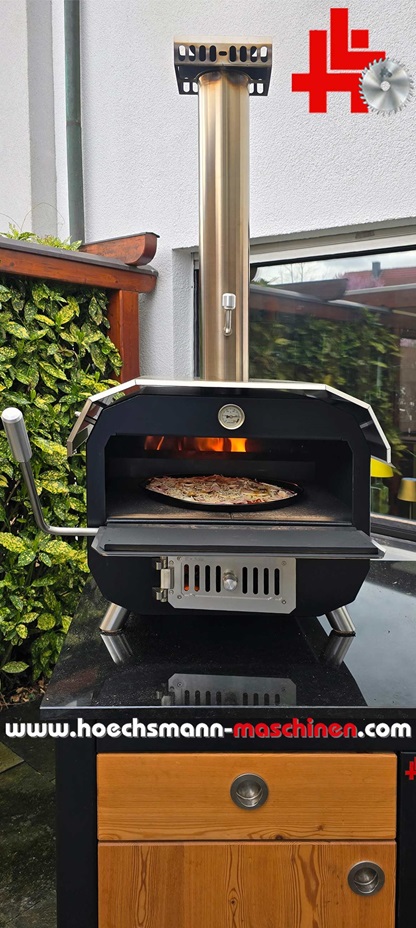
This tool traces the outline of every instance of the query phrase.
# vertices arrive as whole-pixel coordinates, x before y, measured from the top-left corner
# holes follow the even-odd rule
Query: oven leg
[[[353,642],[353,635],[341,635],[335,631],[333,629],[327,639],[327,641],[320,658],[326,663],[333,667],[340,667],[344,661],[347,653]]]
[[[123,626],[129,610],[114,603],[110,603],[100,625],[100,631],[105,634],[113,634],[119,632]]]
[[[354,625],[347,609],[344,605],[334,610],[327,612],[326,616],[331,626],[339,635],[352,636],[356,634]]]
[[[126,637],[122,631],[114,634],[109,634],[101,633],[101,638],[113,661],[117,665],[127,664],[133,657],[133,653],[128,642]],[[348,639],[342,639],[345,641]]]

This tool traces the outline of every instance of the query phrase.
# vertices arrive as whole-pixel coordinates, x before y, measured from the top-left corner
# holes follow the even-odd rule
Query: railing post
[[[109,336],[119,351],[122,361],[121,380],[126,381],[139,376],[139,306],[138,295],[135,291],[116,290],[111,292],[108,311],[108,318],[110,325]]]

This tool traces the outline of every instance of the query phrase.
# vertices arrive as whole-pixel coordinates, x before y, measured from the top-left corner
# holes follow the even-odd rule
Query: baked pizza
[[[190,475],[185,477],[169,476],[160,476],[154,477],[147,481],[146,488],[153,492],[186,502],[209,506],[230,505],[228,506],[255,505],[264,504],[289,498],[297,495],[295,491],[290,489],[244,477],[237,477],[217,475],[201,476]]]

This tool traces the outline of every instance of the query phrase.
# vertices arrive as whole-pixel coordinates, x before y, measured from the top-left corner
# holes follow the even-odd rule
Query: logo
[[[370,49],[369,29],[349,29],[349,12],[347,8],[331,8],[329,35],[327,30],[309,30],[309,72],[292,74],[292,91],[309,94],[309,113],[326,113],[328,93],[343,92],[350,94],[350,113],[367,113],[371,111],[386,114],[399,111],[413,95],[413,82],[403,65],[387,57],[386,51]]]
[[[404,775],[408,777],[410,782],[414,781],[416,777],[416,757],[411,761],[409,762],[409,766],[407,770],[406,770]]]

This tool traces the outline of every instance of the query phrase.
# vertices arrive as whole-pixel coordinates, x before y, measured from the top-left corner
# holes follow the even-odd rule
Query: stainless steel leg
[[[123,625],[128,614],[128,610],[114,603],[110,603],[100,626],[100,631],[105,634],[113,634],[119,632]]]
[[[347,653],[353,642],[353,635],[341,635],[335,631],[333,629],[327,639],[327,643],[322,653],[321,658],[324,662],[334,667],[338,667],[342,665]]]
[[[354,625],[347,609],[344,605],[325,614],[331,626],[338,634],[352,636],[356,634]]]
[[[105,634],[101,633],[101,638],[111,657],[115,664],[119,665],[127,663],[132,659],[133,653],[128,642],[126,637],[123,632],[120,632],[115,634]]]

